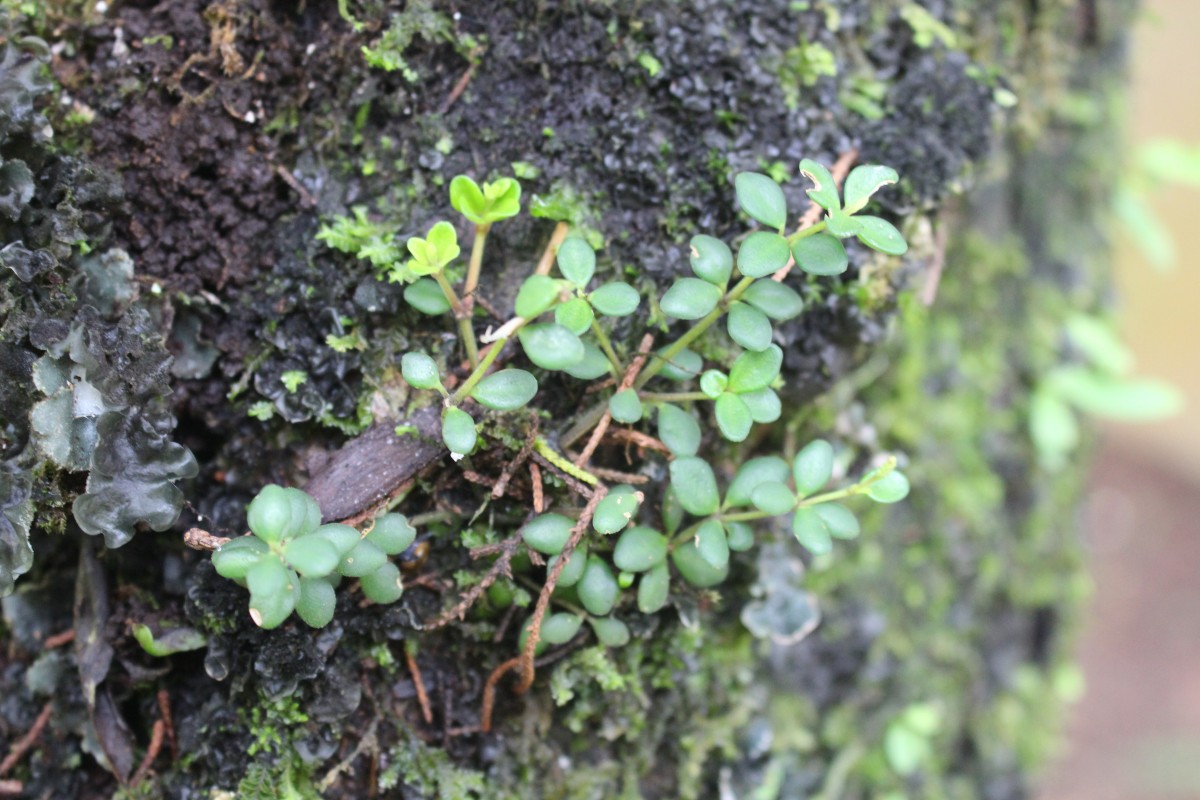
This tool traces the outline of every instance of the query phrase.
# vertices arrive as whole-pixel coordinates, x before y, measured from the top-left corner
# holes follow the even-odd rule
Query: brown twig
[[[41,735],[49,721],[53,707],[51,702],[47,702],[39,714],[29,731],[13,745],[8,754],[0,764],[0,778],[8,773],[33,746]]]
[[[548,275],[554,263],[558,249],[566,238],[569,228],[568,223],[560,221],[556,226],[548,243],[544,250],[535,270],[535,274]]]
[[[429,699],[419,667],[413,653],[405,646],[405,655],[407,666],[413,679],[418,700],[424,721],[428,724],[432,724],[433,716]]]
[[[948,226],[943,225],[937,227],[934,237],[934,246],[926,276],[925,281],[919,293],[919,299],[924,306],[931,307],[936,298],[945,263],[948,232]]]
[[[478,67],[479,62],[476,57],[481,48],[475,48],[467,56],[472,59],[472,62],[457,82],[438,110],[438,115],[445,115],[465,90],[473,77]]]
[[[161,719],[157,719],[152,728],[151,739],[146,753],[134,774],[131,780],[131,785],[135,786],[141,783],[147,776],[154,761],[161,752],[165,734],[165,722]]]
[[[540,639],[540,628],[554,590],[562,572],[579,543],[589,529],[592,518],[599,503],[607,494],[606,487],[598,486],[571,531],[571,535],[548,574],[539,596],[536,608],[529,624],[529,632],[520,661],[521,678],[515,689],[518,695],[525,693],[533,683],[535,672],[534,660],[537,646]]]
[[[170,697],[167,689],[160,689],[156,696],[158,707],[163,721],[165,725],[167,739],[172,755],[172,762],[177,761],[179,756],[178,747],[173,721],[170,703]]]
[[[444,626],[457,619],[461,620],[465,614],[477,600],[502,574],[510,575],[509,565],[522,540],[521,534],[519,533],[502,543],[503,547],[500,556],[484,576],[480,582],[471,587],[454,607],[445,612],[432,622],[425,626],[424,630],[433,630]]]
[[[18,796],[22,794],[24,790],[24,786],[21,781],[13,780],[0,780],[0,796]]]
[[[533,502],[534,511],[539,514],[543,512],[545,507],[542,478],[540,468],[537,463],[530,463],[529,466],[530,477],[532,486]]]
[[[484,734],[490,732],[492,725],[492,718],[497,684],[507,673],[520,665],[522,659],[518,656],[508,660],[496,667],[488,677],[483,690],[480,729]]]
[[[842,184],[856,160],[859,152],[857,148],[852,148],[841,154],[831,169],[831,174],[837,186]],[[815,202],[811,202],[798,220],[798,230],[802,230],[818,223],[824,209]],[[772,275],[772,280],[782,281],[794,266],[794,259],[790,258],[787,264]]]
[[[638,447],[669,454],[670,450],[662,441],[648,434],[628,428],[616,428],[608,431],[606,438],[632,444]]]
[[[192,549],[212,552],[231,540],[231,538],[218,536],[198,528],[191,528],[184,535],[184,541],[185,545]]]
[[[589,470],[600,479],[613,483],[636,484],[638,485],[648,483],[650,480],[649,476],[625,472],[613,469],[591,466],[590,465]]]
[[[74,641],[77,632],[72,628],[46,638],[43,643],[43,649],[48,650],[56,648],[70,643]]]
[[[629,389],[633,384],[646,361],[653,344],[653,336],[649,333],[644,336],[639,345],[637,355],[628,367],[618,388],[618,392]],[[601,441],[611,422],[611,411],[606,408],[586,446],[575,461],[575,465],[581,468],[585,467]]]

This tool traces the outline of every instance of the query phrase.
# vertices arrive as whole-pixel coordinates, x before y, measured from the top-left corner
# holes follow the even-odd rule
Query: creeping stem
[[[500,353],[508,339],[504,337],[495,341],[488,350],[483,359],[475,368],[462,385],[458,388],[450,399],[450,404],[457,404],[467,397],[479,382],[486,374],[488,370]]]

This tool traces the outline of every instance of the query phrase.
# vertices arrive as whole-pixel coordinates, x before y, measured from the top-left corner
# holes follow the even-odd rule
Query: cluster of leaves
[[[332,620],[336,605],[335,590],[343,578],[358,578],[365,596],[376,603],[391,603],[399,599],[403,591],[399,569],[388,557],[403,553],[415,540],[416,532],[403,515],[392,513],[381,515],[365,532],[339,523],[321,525],[321,512],[315,500],[301,490],[268,485],[253,500],[246,511],[251,534],[231,540],[214,552],[212,559],[217,573],[250,589],[250,617],[262,629],[278,628],[294,611],[309,625],[322,628]]]
[[[537,402],[542,381],[608,381],[592,389],[603,401],[569,420],[581,434],[564,433],[567,446],[606,416],[657,437],[668,449],[670,484],[659,494],[656,512],[647,506],[647,494],[632,485],[607,486],[582,463],[572,462],[545,437],[536,438],[537,452],[568,475],[605,492],[585,520],[569,500],[524,522],[519,535],[528,549],[549,557],[548,574],[558,573],[553,599],[559,608],[542,619],[539,644],[565,643],[588,621],[601,643],[618,646],[629,638],[629,629],[611,613],[622,606],[622,590],[635,590],[637,610],[651,614],[669,602],[673,573],[697,589],[715,586],[727,578],[731,554],[753,546],[755,521],[787,516],[796,539],[813,554],[829,553],[835,539],[854,539],[861,530],[854,513],[842,501],[861,494],[884,504],[904,499],[910,486],[890,456],[855,482],[825,491],[835,474],[835,449],[828,441],[816,440],[789,458],[768,454],[743,461],[722,494],[714,466],[701,456],[707,422],[730,444],[747,441],[754,425],[778,422],[784,410],[777,389],[784,356],[773,327],[803,313],[804,298],[782,279],[794,268],[813,276],[840,276],[850,264],[843,240],[851,237],[888,256],[903,254],[908,247],[899,231],[883,218],[861,213],[875,192],[898,179],[890,168],[865,164],[849,173],[842,193],[827,169],[806,159],[800,168],[812,183],[807,196],[825,212],[817,223],[789,232],[787,203],[780,185],[768,175],[742,172],[733,181],[739,205],[757,227],[742,238],[736,252],[721,239],[699,234],[690,241],[690,275],[677,278],[650,307],[687,326],[677,338],[650,355],[640,371],[629,372],[629,347],[613,346],[613,324],[643,307],[638,290],[622,281],[597,281],[597,253],[584,237],[569,234],[518,288],[513,317],[486,336],[480,351],[472,319],[490,227],[520,211],[520,185],[511,177],[480,185],[465,175],[450,183],[450,203],[474,228],[474,239],[465,273],[456,264],[463,252],[455,225],[443,220],[405,243],[408,258],[361,213],[324,228],[322,239],[372,260],[388,280],[405,283],[406,302],[425,314],[454,316],[466,370],[458,373],[455,353],[408,352],[401,360],[401,375],[414,390],[436,392],[442,408],[441,438],[455,460],[467,458],[484,446],[479,424],[480,413],[515,411]],[[706,364],[701,338],[723,319],[727,338],[743,349],[726,364]],[[514,338],[530,367],[493,368],[496,360]]]

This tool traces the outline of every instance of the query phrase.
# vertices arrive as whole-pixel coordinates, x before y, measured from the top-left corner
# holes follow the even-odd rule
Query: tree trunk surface
[[[1123,0],[549,1],[352,0],[348,3],[188,0],[8,3],[0,87],[0,265],[0,591],[0,737],[14,757],[0,765],[0,798],[253,798],[1026,798],[1057,737],[1059,709],[1079,690],[1068,647],[1086,588],[1074,521],[1081,471],[1047,466],[1029,434],[1031,393],[1045,373],[1070,358],[1062,334],[1068,316],[1106,303],[1105,222],[1114,175],[1114,118],[1132,3]],[[762,528],[716,589],[673,585],[669,604],[652,615],[622,606],[630,642],[605,648],[589,630],[545,651],[527,694],[511,672],[497,681],[491,731],[481,731],[489,676],[512,657],[546,574],[522,555],[460,622],[429,629],[494,563],[467,551],[506,539],[534,501],[527,470],[513,475],[511,497],[487,500],[493,483],[527,440],[529,422],[484,423],[482,448],[466,463],[444,457],[437,412],[398,378],[402,353],[452,348],[454,325],[415,312],[372,265],[317,240],[319,226],[358,207],[397,245],[450,218],[449,179],[518,176],[523,212],[490,232],[481,296],[501,324],[562,217],[599,245],[598,273],[657,297],[688,268],[688,239],[701,232],[732,242],[748,227],[734,205],[733,175],[749,169],[780,179],[793,217],[807,207],[801,158],[831,165],[850,152],[901,175],[872,206],[909,238],[902,258],[850,245],[850,271],[833,278],[790,275],[806,310],[774,331],[783,352],[783,423],[736,448],[714,436],[702,452],[725,482],[740,458],[829,438],[855,475],[882,453],[898,454],[913,491],[899,504],[858,507],[863,535],[814,560],[785,529]],[[246,530],[246,503],[267,483],[310,488],[327,521],[360,517],[388,498],[429,521],[401,561],[406,593],[393,605],[370,604],[350,582],[339,589],[334,622],[317,630],[296,620],[262,631],[247,614],[247,591],[217,576],[206,553],[183,546],[189,527],[231,537]],[[553,444],[593,397],[576,388],[541,395],[539,428]],[[629,446],[605,450],[605,466],[648,477],[646,495],[661,498],[667,475],[662,455]],[[614,327],[614,346],[629,359],[646,329],[666,344],[666,320],[643,309]],[[151,655],[134,637],[146,626],[175,653]],[[545,465],[547,493],[569,487]]]

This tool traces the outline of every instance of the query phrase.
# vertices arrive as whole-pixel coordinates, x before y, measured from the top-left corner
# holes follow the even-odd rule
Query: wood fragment
[[[0,796],[18,796],[22,794],[24,790],[24,786],[21,781],[13,780],[0,780]]]
[[[473,61],[456,83],[449,94],[438,109],[438,115],[445,115],[459,98],[466,89],[478,68],[480,48],[475,48],[467,56]]]
[[[545,507],[544,500],[544,491],[540,467],[537,463],[529,463],[529,469],[532,487],[533,499],[533,506],[536,513],[543,513]]]

